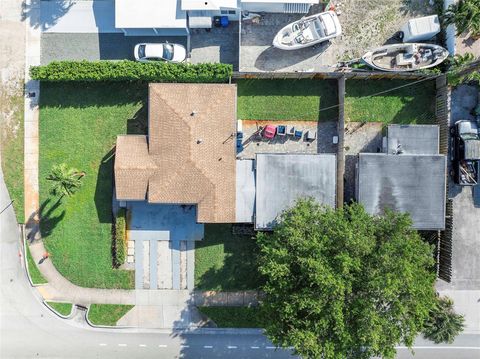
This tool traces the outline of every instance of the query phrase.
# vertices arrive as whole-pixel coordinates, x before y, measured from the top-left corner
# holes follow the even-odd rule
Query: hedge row
[[[120,208],[117,214],[115,222],[114,241],[114,262],[116,266],[120,266],[125,262],[127,254],[126,228],[126,208]]]
[[[214,83],[227,82],[232,73],[233,69],[232,65],[228,64],[214,63],[192,64],[184,63],[169,63],[165,62],[157,63],[144,63],[126,60],[116,61],[84,61],[55,61],[43,66],[35,66],[30,68],[30,75],[32,79],[42,81],[136,81],[159,82]]]

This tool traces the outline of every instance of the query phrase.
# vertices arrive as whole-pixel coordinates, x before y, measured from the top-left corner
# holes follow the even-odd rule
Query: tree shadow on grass
[[[259,288],[264,283],[258,270],[258,257],[259,249],[254,237],[247,235],[242,235],[232,234],[232,226],[221,224],[209,224],[205,226],[205,239],[195,244],[197,250],[204,248],[223,244],[223,251],[225,255],[223,263],[220,267],[214,266],[216,258],[212,257],[212,266],[202,274],[200,278],[196,278],[196,285],[197,289],[230,291],[237,290],[254,290]],[[216,255],[213,251],[210,255],[214,256]],[[202,255],[207,255],[205,251]]]
[[[66,211],[62,210],[59,214],[56,214],[58,209],[62,203],[62,198],[49,198],[40,205],[38,212],[32,215],[27,222],[27,240],[31,243],[38,238],[39,233],[43,239],[50,236],[52,232],[58,224],[64,218]],[[38,223],[35,218],[40,218]],[[55,199],[57,200],[52,204],[52,203]]]

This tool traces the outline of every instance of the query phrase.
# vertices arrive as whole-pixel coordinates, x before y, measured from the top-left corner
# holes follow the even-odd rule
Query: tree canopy
[[[264,287],[265,296],[261,304],[267,322],[266,333],[275,345],[293,346],[297,354],[310,358],[369,358],[374,355],[392,359],[396,353],[395,346],[401,342],[410,347],[435,305],[433,248],[422,240],[412,226],[408,215],[388,212],[383,216],[371,216],[357,203],[335,210],[321,206],[310,199],[298,201],[296,205],[282,214],[273,233],[258,233],[258,241],[261,253],[259,267],[266,280]]]

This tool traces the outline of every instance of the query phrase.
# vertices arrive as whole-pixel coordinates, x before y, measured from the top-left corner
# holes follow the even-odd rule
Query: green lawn
[[[346,80],[346,87],[345,110],[345,117],[347,121],[369,122],[382,122],[386,124],[392,123],[401,124],[431,124],[435,123],[435,81],[425,81],[401,88],[393,91],[370,97],[368,96],[414,82],[415,81],[395,80]]]
[[[338,108],[325,109],[328,107],[338,105],[337,88],[337,82],[330,80],[317,80],[305,79],[297,80],[287,79],[283,80],[279,79],[269,80],[246,79],[237,81],[238,93],[237,110],[239,119],[256,120],[295,120],[326,121],[338,119]]]
[[[195,243],[195,288],[201,290],[211,290],[226,291],[256,289],[260,286],[261,282],[260,276],[257,270],[257,258],[258,248],[255,240],[251,236],[239,235],[233,235],[231,231],[231,225],[219,224],[205,224],[205,239]]]
[[[43,284],[47,283],[47,281],[40,272],[37,266],[32,257],[27,243],[26,247],[27,259],[28,271],[33,284],[35,285],[39,284]]]
[[[264,323],[260,315],[259,307],[199,307],[198,309],[204,314],[217,324],[218,327],[223,328],[263,328]]]
[[[69,316],[72,310],[72,305],[73,304],[69,303],[51,302],[47,301],[47,304],[60,314],[64,316]]]
[[[1,161],[5,182],[12,200],[17,220],[20,223],[24,223],[24,178],[23,174],[24,166],[24,132],[23,117],[24,107],[23,88],[21,88],[18,93],[14,93],[0,92],[0,106],[1,112],[5,114],[1,124],[0,152],[2,152]]]
[[[111,210],[114,148],[117,134],[134,133],[145,133],[147,85],[130,83],[42,83],[41,88],[40,119],[40,169],[39,173],[41,210],[41,231],[52,260],[59,272],[75,284],[86,287],[111,288],[133,288],[135,274],[131,271],[117,270],[112,267],[112,238],[111,234],[112,216]],[[63,163],[86,173],[79,191],[71,197],[59,201],[50,194],[50,185],[46,179],[53,165]]]
[[[104,304],[92,304],[89,309],[88,314],[88,318],[91,323],[97,325],[102,325],[115,326],[118,320],[123,317],[126,313],[134,307],[133,305],[126,305]]]

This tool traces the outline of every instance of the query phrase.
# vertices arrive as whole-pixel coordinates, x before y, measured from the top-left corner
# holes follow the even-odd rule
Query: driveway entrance
[[[128,214],[127,234],[129,241],[134,241],[135,279],[135,288],[140,289],[186,289],[193,290],[194,282],[194,242],[203,239],[204,231],[204,225],[196,223],[196,206],[151,204],[144,202],[129,202],[127,206]]]

